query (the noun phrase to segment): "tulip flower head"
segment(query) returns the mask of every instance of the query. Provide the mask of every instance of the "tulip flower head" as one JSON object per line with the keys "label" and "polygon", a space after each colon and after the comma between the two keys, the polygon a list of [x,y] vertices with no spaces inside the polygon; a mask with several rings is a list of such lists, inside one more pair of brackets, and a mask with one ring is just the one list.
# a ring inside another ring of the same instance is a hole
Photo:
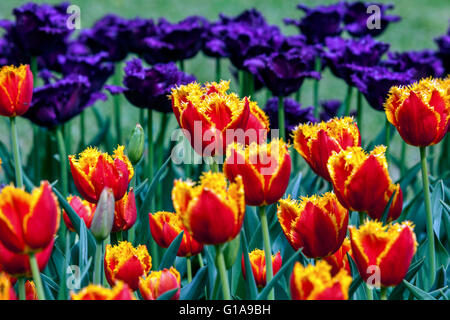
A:
{"label": "tulip flower head", "polygon": [[348,260],[347,253],[352,256],[351,246],[349,238],[345,238],[340,248],[333,254],[323,258],[332,268],[330,273],[334,276],[342,269],[346,270],[348,274],[351,274],[350,265]]}
{"label": "tulip flower head", "polygon": [[380,222],[367,220],[364,224],[357,229],[353,226],[349,226],[351,245],[354,259],[362,279],[366,282],[373,275],[375,269],[379,269],[379,283],[370,283],[374,285],[380,284],[385,287],[397,285],[402,282],[409,268],[412,259],[417,249],[417,243],[412,223],[408,221],[386,225],[384,225]]}
{"label": "tulip flower head", "polygon": [[38,300],[37,292],[36,289],[35,284],[33,281],[27,280],[25,283],[26,300]]}
{"label": "tulip flower head", "polygon": [[140,160],[141,159],[144,152],[145,142],[145,136],[144,131],[141,125],[140,124],[136,124],[136,125],[132,132],[127,148],[127,154],[129,159],[133,165],[136,165]]}
{"label": "tulip flower head", "polygon": [[388,213],[387,219],[388,221],[397,219],[400,215],[402,210],[403,198],[402,191],[399,184],[393,184],[389,175],[387,162],[385,156],[386,146],[377,146],[368,154],[360,147],[350,147],[338,153],[334,153],[329,159],[327,164],[334,190],[339,201],[343,206],[349,210],[361,212],[365,212],[373,219],[381,219],[385,209],[391,197],[395,194]]}
{"label": "tulip flower head", "polygon": [[336,196],[332,193],[327,192],[322,196],[302,197],[300,201],[294,200],[289,198],[280,200],[278,207],[277,215],[284,233],[291,246],[296,250],[303,248],[303,252],[307,257],[314,258],[318,258],[325,257],[337,251],[342,244],[345,238],[347,230],[349,216],[348,212],[339,202]]}
{"label": "tulip flower head", "polygon": [[29,108],[31,103],[33,91],[33,76],[28,65],[21,65],[18,67],[12,66],[3,66],[0,70],[0,115],[8,117],[13,117],[23,115]]}
{"label": "tulip flower head", "polygon": [[343,118],[334,118],[326,122],[322,122],[315,124],[300,124],[293,132],[294,147],[305,160],[314,172],[328,181],[332,181],[327,167],[327,162],[332,153],[344,150],[348,147],[361,146],[361,137],[357,126],[352,117],[345,117]]}
{"label": "tulip flower head", "polygon": [[120,241],[118,245],[115,246],[107,245],[105,251],[104,266],[106,278],[109,284],[112,286],[119,280],[124,281],[135,292],[139,286],[139,278],[148,274],[152,266],[152,260],[147,250],[146,246],[140,244],[137,248],[133,247],[131,243],[126,241]]}
{"label": "tulip flower head", "polygon": [[128,158],[124,153],[124,146],[118,146],[111,157],[108,153],[102,153],[96,148],[89,147],[79,154],[78,158],[73,155],[69,155],[71,170],[75,185],[82,196],[89,202],[96,203],[99,199],[101,193],[105,187],[111,188],[114,194],[114,198],[117,202],[124,196],[128,188],[129,183],[134,174],[134,170],[132,165]]}
{"label": "tulip flower head", "polygon": [[[166,269],[159,271],[153,271],[145,278],[140,278],[139,283],[139,289],[141,294],[145,300],[156,300],[160,296],[166,292],[180,287],[180,274],[174,267],[170,267],[170,269]],[[179,288],[178,290],[170,300],[179,300],[180,290]]]}
{"label": "tulip flower head", "polygon": [[8,250],[18,254],[38,253],[46,248],[50,242],[52,242],[59,226],[60,218],[60,209],[56,197],[51,190],[51,187],[47,181],[43,181],[39,188],[35,188],[32,193],[28,193],[22,189],[11,186],[7,186],[2,189],[0,193],[0,241]]}
{"label": "tulip flower head", "polygon": [[133,293],[127,284],[121,281],[117,281],[116,285],[111,288],[111,289],[96,285],[90,285],[82,289],[80,292],[71,294],[71,300],[134,300],[136,299]]}
{"label": "tulip flower head", "polygon": [[447,132],[449,127],[450,113],[450,76],[446,80],[429,78],[421,80],[408,86],[398,87],[392,87],[389,92],[389,96],[384,105],[386,114],[388,121],[394,125],[402,138],[407,143],[414,146],[424,147],[438,143],[443,139]]}
{"label": "tulip flower head", "polygon": [[258,206],[271,204],[279,200],[283,195],[288,185],[291,171],[291,158],[289,154],[287,144],[280,139],[274,139],[269,143],[258,144],[255,142],[246,147],[235,143],[230,145],[227,152],[227,157],[224,164],[224,173],[230,181],[234,181],[237,176],[241,176],[244,185],[246,205],[251,205]]}
{"label": "tulip flower head", "polygon": [[15,300],[17,299],[13,286],[11,282],[11,278],[8,274],[4,272],[0,272],[0,300]]}
{"label": "tulip flower head", "polygon": [[105,187],[101,193],[100,198],[93,216],[91,225],[90,230],[93,235],[98,241],[102,241],[106,239],[110,234],[112,230],[115,217],[115,203],[113,194],[110,188]]}
{"label": "tulip flower head", "polygon": [[[256,285],[260,288],[264,287],[266,284],[266,271],[265,254],[263,250],[259,249],[256,249],[249,253],[249,258],[252,270]],[[272,264],[273,276],[277,273],[281,267],[282,263],[282,259],[279,251],[276,255],[272,255]],[[241,264],[242,268],[242,273],[245,280],[246,275],[246,271],[244,261],[244,256],[242,256],[242,260]]]}
{"label": "tulip flower head", "polygon": [[[72,208],[83,221],[88,229],[90,228],[96,207],[96,205],[85,200],[77,196],[67,196],[67,201]],[[63,220],[66,226],[70,231],[75,232],[75,230],[65,210],[63,210]]]}
{"label": "tulip flower head", "polygon": [[245,208],[244,185],[240,176],[236,177],[235,181],[228,184],[224,174],[220,173],[204,172],[200,178],[200,182],[196,185],[191,181],[187,181],[175,180],[172,192],[172,198],[175,210],[180,216],[186,228],[194,239],[199,242],[207,244],[221,244],[229,241],[235,238],[240,232],[245,212]]}
{"label": "tulip flower head", "polygon": [[178,214],[170,212],[161,211],[154,214],[149,213],[149,218],[150,230],[153,238],[158,245],[164,248],[168,248],[174,239],[178,236],[180,232],[184,231],[183,238],[177,253],[177,256],[183,257],[187,257],[195,255],[199,253],[203,250],[203,244],[193,239],[183,224],[182,220]]}
{"label": "tulip flower head", "polygon": [[120,200],[115,202],[115,206],[114,219],[113,223],[112,232],[124,231],[128,230],[135,224],[137,217],[137,213],[135,195],[133,188],[131,188],[129,193],[126,193]]}
{"label": "tulip flower head", "polygon": [[331,275],[331,267],[324,261],[318,261],[315,266],[311,265],[304,267],[298,262],[295,263],[290,282],[291,295],[293,300],[347,300],[349,288],[352,281],[352,279],[345,270],[341,270],[334,276]]}

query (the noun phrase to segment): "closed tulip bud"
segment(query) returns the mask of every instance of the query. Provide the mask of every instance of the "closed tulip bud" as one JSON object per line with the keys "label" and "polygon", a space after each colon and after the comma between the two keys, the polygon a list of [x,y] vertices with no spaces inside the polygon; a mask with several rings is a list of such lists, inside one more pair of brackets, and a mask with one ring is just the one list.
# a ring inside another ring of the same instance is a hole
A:
{"label": "closed tulip bud", "polygon": [[318,261],[315,266],[311,265],[304,267],[298,262],[296,262],[290,279],[290,286],[291,296],[293,300],[347,300],[349,289],[352,279],[345,270],[341,270],[334,276],[331,275],[331,267],[324,261]]}
{"label": "closed tulip bud", "polygon": [[132,132],[128,145],[127,150],[127,154],[130,161],[133,165],[135,165],[139,162],[143,155],[144,151],[145,138],[144,131],[141,125],[140,124],[136,124],[136,125]]}
{"label": "closed tulip bud", "polygon": [[112,232],[124,231],[128,230],[135,224],[137,217],[137,213],[135,195],[133,188],[131,188],[130,192],[124,195],[124,197],[118,201],[115,202],[115,207],[114,220],[113,225]]}
{"label": "closed tulip bud", "polygon": [[139,278],[148,274],[152,266],[151,258],[147,250],[146,246],[140,244],[137,248],[133,247],[131,243],[126,241],[122,241],[116,246],[107,245],[105,251],[104,266],[106,278],[109,284],[113,286],[118,280],[123,281],[134,291],[138,289],[139,285]]}
{"label": "closed tulip bud", "polygon": [[180,293],[180,275],[178,271],[173,267],[169,269],[165,269],[160,271],[153,271],[145,278],[140,278],[139,283],[139,289],[142,296],[145,300],[156,300],[160,296],[166,292],[178,288],[178,290],[173,296],[170,300],[178,300]]}
{"label": "closed tulip bud", "polygon": [[115,204],[114,197],[113,193],[111,189],[105,187],[102,192],[99,200],[97,204],[95,212],[93,216],[91,225],[90,230],[94,237],[99,241],[103,241],[108,237],[111,232],[113,226],[115,209]]}
{"label": "closed tulip bud", "polygon": [[448,131],[450,116],[450,76],[444,80],[428,78],[412,84],[410,86],[396,87],[392,87],[389,92],[389,96],[384,105],[386,114],[388,121],[394,125],[402,138],[407,143],[414,146],[424,147],[436,144],[442,140]]}
{"label": "closed tulip bud", "polygon": [[341,269],[346,270],[349,275],[351,274],[350,265],[348,258],[347,253],[352,256],[351,246],[348,238],[345,238],[340,248],[333,254],[323,258],[332,268],[331,271],[332,276],[336,275]]}
{"label": "closed tulip bud", "polygon": [[281,226],[288,241],[295,250],[302,248],[305,256],[312,258],[320,258],[328,256],[338,250],[345,238],[347,230],[349,216],[348,212],[339,202],[333,193],[328,192],[321,196],[303,197],[298,201],[289,198],[280,200],[278,207],[277,213]]}
{"label": "closed tulip bud", "polygon": [[291,168],[291,158],[288,151],[288,146],[280,139],[274,139],[269,143],[258,144],[252,143],[247,147],[237,144],[231,144],[228,149],[227,153],[227,157],[224,164],[224,173],[230,181],[234,181],[237,176],[241,176],[244,184],[245,196],[246,204],[255,206],[268,205],[278,201],[283,195],[288,185]]}
{"label": "closed tulip bud", "polygon": [[127,284],[121,281],[117,281],[116,285],[111,288],[105,288],[101,286],[97,285],[90,285],[80,290],[77,294],[73,293],[71,295],[71,300],[136,300],[135,296]]}
{"label": "closed tulip bud", "polygon": [[[0,242],[0,269],[2,269],[15,277],[31,277],[32,275],[29,260],[29,256],[26,254],[15,253],[9,250]],[[40,271],[44,271],[50,258],[53,248],[54,243],[54,239],[51,240],[47,246],[41,251],[35,254],[38,266]]]}
{"label": "closed tulip bud", "polygon": [[180,180],[175,180],[172,192],[172,199],[176,211],[180,216],[186,228],[194,239],[199,242],[207,244],[221,244],[229,241],[235,238],[239,233],[241,229],[245,212],[244,186],[240,176],[236,177],[235,182],[228,184],[225,176],[221,173],[204,172],[200,178],[200,182],[196,185],[189,180],[185,182]]}
{"label": "closed tulip bud", "polygon": [[293,132],[294,147],[305,160],[314,172],[328,181],[332,181],[327,167],[327,161],[334,151],[338,153],[348,147],[361,146],[361,140],[359,131],[357,125],[351,117],[345,117],[343,118],[334,118],[326,122],[322,122],[315,124],[300,124]]}
{"label": "closed tulip bud", "polygon": [[25,283],[26,300],[38,300],[37,292],[36,289],[35,285],[33,281],[27,280]]}
{"label": "closed tulip bud", "polygon": [[11,280],[10,276],[4,272],[0,272],[0,300],[17,300],[17,299]]}
{"label": "closed tulip bud", "polygon": [[44,180],[39,188],[35,188],[31,194],[20,188],[16,188],[12,186],[7,186],[2,189],[0,193],[0,242],[10,251],[14,253],[21,254],[37,253],[45,249],[53,240],[59,226],[60,218],[60,209],[55,195],[54,195],[48,182]]}
{"label": "closed tulip bud", "polygon": [[[96,205],[80,198],[81,197],[75,196],[71,196],[67,198],[67,201],[72,208],[75,212],[84,222],[87,228],[89,229],[91,225],[95,210],[96,210]],[[75,232],[75,230],[65,210],[63,210],[63,220],[66,226],[70,231]]]}
{"label": "closed tulip bud", "polygon": [[18,67],[12,66],[3,66],[0,70],[0,115],[9,117],[22,116],[29,108],[31,103],[33,92],[33,75],[28,65],[22,65]]}
{"label": "closed tulip bud", "polygon": [[417,243],[415,234],[413,230],[413,226],[409,221],[385,225],[380,222],[367,220],[365,224],[361,226],[357,229],[353,226],[349,226],[351,246],[354,259],[361,277],[364,281],[368,281],[370,277],[374,275],[374,270],[378,269],[379,281],[382,287],[393,286],[400,284],[404,278],[409,268],[412,258],[417,250]]}
{"label": "closed tulip bud", "polygon": [[153,238],[158,245],[164,248],[168,248],[174,239],[184,230],[183,238],[177,253],[177,256],[183,257],[187,257],[195,255],[199,253],[203,250],[203,244],[198,242],[194,239],[191,236],[183,224],[179,215],[175,213],[161,211],[154,214],[149,213],[149,220],[150,230]]}
{"label": "closed tulip bud", "polygon": [[386,146],[377,146],[369,155],[360,147],[350,147],[339,153],[335,153],[328,159],[328,166],[334,190],[341,204],[349,210],[361,212],[365,212],[373,219],[381,219],[388,202],[395,192],[387,217],[388,221],[397,219],[401,214],[403,202],[403,195],[399,184],[392,183],[388,170],[388,166],[385,156]]}
{"label": "closed tulip bud", "polygon": [[71,171],[75,186],[84,199],[90,202],[94,203],[98,202],[100,195],[105,187],[112,188],[114,196],[116,201],[120,200],[127,192],[129,183],[134,174],[134,170],[132,165],[128,158],[124,153],[124,146],[118,146],[112,157],[106,153],[102,153],[96,148],[89,147],[82,152],[77,159],[73,154],[69,156]]}
{"label": "closed tulip bud", "polygon": [[[260,288],[264,287],[266,284],[266,270],[265,255],[264,250],[256,249],[249,253],[249,258],[252,270],[256,285]],[[276,255],[272,255],[272,264],[273,276],[280,270],[282,263],[282,259],[279,251]],[[241,263],[242,273],[245,280],[246,277],[246,272],[244,258],[243,254]]]}

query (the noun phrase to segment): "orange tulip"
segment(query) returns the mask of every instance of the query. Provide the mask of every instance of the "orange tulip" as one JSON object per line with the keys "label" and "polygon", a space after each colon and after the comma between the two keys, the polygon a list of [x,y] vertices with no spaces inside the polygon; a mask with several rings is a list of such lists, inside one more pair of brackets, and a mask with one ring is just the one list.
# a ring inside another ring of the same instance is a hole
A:
{"label": "orange tulip", "polygon": [[146,246],[140,244],[137,248],[133,247],[131,243],[126,241],[120,241],[118,245],[115,246],[107,245],[105,250],[104,267],[106,278],[109,284],[112,286],[119,280],[123,281],[134,291],[138,289],[139,285],[139,278],[148,274],[152,266],[151,258],[147,250]]}
{"label": "orange tulip", "polygon": [[[77,214],[84,222],[87,228],[89,229],[91,225],[93,216],[95,212],[96,205],[80,198],[81,197],[75,196],[67,196],[67,201],[72,208]],[[63,210],[63,220],[66,226],[70,231],[75,232],[75,230],[65,210]]]}
{"label": "orange tulip", "polygon": [[327,161],[334,151],[338,153],[348,147],[361,146],[361,137],[357,126],[352,117],[345,117],[343,118],[334,118],[326,122],[322,122],[315,124],[300,124],[293,132],[294,147],[305,160],[314,172],[328,181],[331,181],[327,166]]}
{"label": "orange tulip", "polygon": [[[266,286],[266,270],[265,255],[264,250],[256,249],[249,253],[249,258],[252,270],[256,285],[260,288]],[[272,264],[273,276],[277,273],[281,267],[282,263],[282,259],[279,251],[276,255],[272,255]],[[244,256],[243,254],[241,264],[243,277],[246,278],[246,272],[244,260]]]}
{"label": "orange tulip", "polygon": [[140,278],[139,283],[139,289],[142,296],[145,300],[156,300],[160,296],[166,292],[174,289],[178,288],[178,290],[170,300],[178,300],[180,293],[180,274],[175,268],[171,267],[170,269],[166,269],[159,271],[153,271],[145,278]]}
{"label": "orange tulip", "polygon": [[199,242],[207,244],[220,244],[234,239],[240,232],[245,212],[245,204],[244,189],[242,178],[238,176],[228,187],[226,177],[221,173],[204,172],[200,178],[200,183],[196,186],[190,181],[185,182],[180,180],[176,180],[172,192],[172,199],[176,211],[180,216],[186,228],[194,239]]}
{"label": "orange tulip", "polygon": [[345,238],[340,248],[333,254],[323,258],[332,268],[331,271],[332,276],[336,275],[341,269],[346,270],[349,275],[351,274],[350,265],[348,260],[347,253],[352,256],[351,246],[348,238]]}
{"label": "orange tulip", "polygon": [[[255,103],[250,102],[248,98],[240,99],[235,93],[227,93],[229,86],[229,81],[222,81],[219,83],[207,83],[203,86],[197,83],[193,83],[172,89],[172,107],[176,118],[181,128],[186,130],[189,135],[188,139],[196,152],[201,155],[213,156],[223,154],[225,154],[227,145],[235,141],[236,137],[232,134],[232,137],[226,135],[239,129],[243,134],[241,143],[247,143],[264,140],[268,129],[268,119],[264,112]],[[252,129],[257,131],[248,132],[248,129]],[[246,135],[244,133],[250,133]]]}
{"label": "orange tulip", "polygon": [[14,253],[23,254],[36,253],[45,249],[53,239],[59,226],[60,214],[59,206],[55,195],[54,195],[48,182],[44,180],[39,188],[35,188],[31,194],[21,189],[11,186],[7,186],[2,189],[0,195],[0,241],[6,248]]}
{"label": "orange tulip", "polygon": [[174,239],[178,236],[181,231],[184,231],[183,238],[177,253],[177,256],[183,257],[187,257],[195,255],[199,253],[203,250],[203,244],[198,242],[192,238],[186,228],[185,228],[179,215],[171,212],[160,211],[154,214],[149,213],[149,218],[150,230],[153,238],[158,245],[164,248],[168,248]]}
{"label": "orange tulip", "polygon": [[361,277],[365,282],[374,274],[373,266],[379,268],[380,284],[385,287],[398,285],[404,278],[409,268],[411,260],[415,253],[417,248],[417,243],[415,234],[413,230],[413,225],[408,221],[384,226],[381,222],[367,220],[365,224],[361,226],[357,229],[353,226],[349,227],[351,244],[354,259]]}
{"label": "orange tulip", "polygon": [[33,91],[33,76],[29,66],[27,65],[21,65],[18,67],[12,66],[3,66],[0,70],[0,115],[9,117],[22,116],[29,108],[31,103]]}
{"label": "orange tulip", "polygon": [[289,198],[280,200],[277,212],[278,218],[285,235],[292,247],[296,250],[303,248],[303,252],[307,257],[316,258],[325,257],[337,251],[342,244],[345,238],[347,230],[349,216],[348,212],[339,202],[333,193],[326,193],[322,196],[303,197],[299,202]]}
{"label": "orange tulip", "polygon": [[71,294],[71,299],[74,300],[134,300],[136,299],[133,293],[130,289],[127,284],[121,281],[117,281],[116,285],[112,289],[102,287],[97,285],[90,285],[86,287],[76,294],[74,293]]}
{"label": "orange tulip", "polygon": [[258,206],[271,204],[279,200],[283,195],[288,185],[291,171],[291,158],[288,151],[288,147],[282,140],[274,139],[269,143],[258,144],[254,142],[247,147],[235,143],[230,145],[227,151],[227,156],[223,168],[225,174],[230,181],[234,181],[237,176],[241,176],[244,185],[246,205],[251,205]]}
{"label": "orange tulip", "polygon": [[11,277],[7,274],[4,272],[0,272],[0,300],[17,300],[17,299],[13,286],[11,282]]}
{"label": "orange tulip", "polygon": [[389,175],[385,154],[386,146],[377,146],[369,155],[361,147],[351,147],[339,153],[334,153],[330,158],[328,162],[328,166],[334,190],[341,204],[348,209],[354,211],[365,212],[373,219],[380,219],[395,190],[395,194],[387,216],[388,221],[397,219],[401,214],[403,202],[403,195],[399,184],[393,184]]}
{"label": "orange tulip", "polygon": [[318,261],[315,266],[309,265],[305,268],[298,262],[295,263],[290,282],[291,295],[293,300],[347,300],[349,288],[352,281],[352,279],[345,270],[341,270],[334,276],[331,275],[331,267],[324,261]]}
{"label": "orange tulip", "polygon": [[106,186],[113,190],[115,201],[120,201],[127,191],[129,183],[134,174],[134,170],[131,163],[126,155],[124,155],[124,146],[118,146],[112,157],[106,153],[102,153],[96,148],[89,147],[79,154],[79,158],[73,155],[69,155],[71,170],[75,185],[80,194],[88,201],[94,203],[98,202],[101,193]]}
{"label": "orange tulip", "polygon": [[403,87],[392,87],[389,92],[389,96],[384,105],[386,114],[388,121],[394,125],[405,142],[411,145],[423,147],[436,144],[442,140],[448,131],[450,115],[450,77],[444,80],[440,79],[423,79],[409,86]]}
{"label": "orange tulip", "polygon": [[120,200],[115,202],[115,211],[112,232],[124,231],[128,230],[135,224],[137,217],[137,211],[136,207],[135,194],[133,188],[131,188],[130,192],[125,194]]}

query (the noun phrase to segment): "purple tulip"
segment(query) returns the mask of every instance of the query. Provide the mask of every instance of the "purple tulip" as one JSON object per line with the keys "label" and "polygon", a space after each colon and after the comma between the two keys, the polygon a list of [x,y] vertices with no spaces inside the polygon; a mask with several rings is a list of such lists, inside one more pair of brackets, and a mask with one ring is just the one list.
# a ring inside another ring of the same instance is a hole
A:
{"label": "purple tulip", "polygon": [[438,56],[441,60],[445,69],[445,73],[446,75],[450,74],[450,28],[449,28],[446,34],[442,36],[435,39],[435,41],[437,44],[439,49],[437,53]]}
{"label": "purple tulip", "polygon": [[409,70],[412,70],[414,74],[413,79],[417,81],[423,78],[432,77],[440,77],[444,74],[444,69],[441,61],[436,54],[436,53],[430,50],[423,50],[419,51],[410,51],[401,53],[395,52],[388,52],[388,59],[383,64],[388,67],[397,72],[405,72]]}
{"label": "purple tulip", "polygon": [[[362,37],[368,35],[374,37],[378,36],[384,32],[390,23],[397,22],[401,20],[400,16],[388,15],[385,12],[394,8],[394,4],[387,4],[363,2],[355,2],[346,4],[345,14],[343,19],[345,26],[344,28],[354,37]],[[370,5],[376,5],[380,11],[380,26],[369,29],[371,25],[371,20],[370,16],[375,13],[371,11],[367,12]]]}
{"label": "purple tulip", "polygon": [[92,90],[89,80],[86,76],[72,74],[60,79],[55,79],[54,76],[49,76],[46,80],[50,82],[40,87],[34,89],[32,103],[30,109],[23,116],[29,119],[35,124],[49,128],[52,128],[58,125],[63,124],[82,112],[86,108],[92,105],[99,99],[106,100],[106,95],[100,92]]}
{"label": "purple tulip", "polygon": [[173,87],[195,81],[195,77],[187,74],[179,70],[176,65],[172,62],[165,64],[157,64],[151,68],[144,68],[141,61],[137,58],[127,62],[125,69],[124,84],[125,88],[114,86],[105,87],[113,94],[123,93],[129,102],[135,106],[141,108],[151,109],[167,113],[172,111],[171,103],[168,97]]}
{"label": "purple tulip", "polygon": [[320,104],[323,110],[321,111],[320,116],[320,121],[325,121],[325,122],[337,116],[339,108],[341,107],[342,103],[342,101],[335,99],[330,99],[332,100],[321,101]]}

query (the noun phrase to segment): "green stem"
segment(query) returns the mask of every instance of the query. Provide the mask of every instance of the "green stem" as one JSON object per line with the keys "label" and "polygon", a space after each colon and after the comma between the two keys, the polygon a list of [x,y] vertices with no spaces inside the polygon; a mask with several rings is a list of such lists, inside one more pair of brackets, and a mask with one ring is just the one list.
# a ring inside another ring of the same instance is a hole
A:
{"label": "green stem", "polygon": [[62,184],[62,191],[63,195],[67,196],[68,190],[67,160],[67,156],[65,144],[64,139],[62,132],[61,126],[58,126],[56,130],[56,136],[59,154],[60,162],[60,172]]}
{"label": "green stem", "polygon": [[200,267],[203,267],[204,266],[203,257],[202,259],[202,254],[200,253],[197,255],[198,257]]}
{"label": "green stem", "polygon": [[247,86],[246,84],[247,90],[247,95],[251,97],[253,96],[254,92],[254,79],[253,75],[248,72],[246,72],[247,76],[246,78]]}
{"label": "green stem", "polygon": [[[319,79],[315,79],[314,81],[313,94],[314,114],[315,118],[319,119]],[[321,66],[321,61],[320,57],[316,57],[315,62],[315,71],[320,72]]]}
{"label": "green stem", "polygon": [[221,59],[222,58],[218,57],[216,59],[216,70],[215,68],[216,74],[216,82],[219,82],[221,79]]}
{"label": "green stem", "polygon": [[349,85],[347,88],[347,91],[344,103],[345,104],[345,108],[344,115],[349,117],[350,113],[351,99],[353,90],[352,86]]}
{"label": "green stem", "polygon": [[16,125],[16,117],[11,117],[10,119],[11,127],[11,131],[12,143],[14,158],[15,171],[16,183],[16,187],[18,188],[22,188],[23,186],[22,168],[21,163],[21,157],[18,142],[17,130]]}
{"label": "green stem", "polygon": [[283,96],[279,96],[278,99],[278,121],[280,134],[280,138],[282,138],[285,142],[285,119],[284,102],[284,98]]}
{"label": "green stem", "polygon": [[427,165],[426,158],[426,147],[420,147],[421,166],[424,197],[425,202],[426,218],[426,224],[428,243],[428,255],[430,271],[429,278],[431,286],[434,282],[435,278],[435,247],[434,240],[433,219],[431,207],[430,195],[429,190],[429,185]]}
{"label": "green stem", "polygon": [[103,241],[96,241],[95,261],[94,266],[94,275],[93,280],[94,284],[101,285],[102,283],[102,274],[103,254]]}
{"label": "green stem", "polygon": [[184,60],[180,60],[179,62],[179,66],[180,70],[184,72],[185,71],[185,67]]}
{"label": "green stem", "polygon": [[226,269],[224,257],[223,252],[224,245],[222,244],[220,245],[216,245],[216,265],[221,280],[222,286],[223,299],[226,300],[231,300],[230,290],[229,285],[228,277]]}
{"label": "green stem", "polygon": [[[121,95],[115,94],[117,95],[113,95],[114,111],[115,122],[116,130],[117,143],[120,145],[122,143],[121,122],[121,112],[120,99]],[[117,64],[115,73],[114,74],[114,84],[116,85],[120,85],[121,77],[121,73],[120,64]]]}
{"label": "green stem", "polygon": [[301,87],[296,91],[295,96],[295,100],[299,103],[300,103],[301,97]]}
{"label": "green stem", "polygon": [[212,172],[216,172],[215,173],[219,172],[219,168],[218,164],[215,160],[214,158],[211,158],[212,163],[211,164],[211,168]]}
{"label": "green stem", "polygon": [[35,284],[37,295],[39,300],[45,300],[45,296],[43,288],[42,282],[38,265],[34,252],[29,254],[30,265],[34,282]]}
{"label": "green stem", "polygon": [[192,279],[192,272],[191,259],[190,257],[186,257],[187,276],[188,283],[191,283]]}
{"label": "green stem", "polygon": [[386,151],[385,156],[387,161],[389,161],[389,154],[390,136],[390,129],[391,129],[389,121],[388,121],[386,117],[385,128],[385,141]]}
{"label": "green stem", "polygon": [[[269,230],[265,206],[259,206],[259,215],[260,219],[264,245],[265,258],[266,266],[266,283],[268,283],[272,280],[273,276],[272,263],[272,256],[270,239]],[[272,289],[268,295],[268,300],[274,300],[274,290]]]}
{"label": "green stem", "polygon": [[25,280],[25,278],[23,277],[19,277],[18,280],[19,299],[20,300],[26,300]]}
{"label": "green stem", "polygon": [[85,135],[85,111],[82,111],[80,115],[80,146],[84,148],[86,142]]}
{"label": "green stem", "polygon": [[373,300],[373,291],[371,290],[373,290],[366,282],[365,285],[366,293],[367,297],[367,300]]}
{"label": "green stem", "polygon": [[360,132],[362,128],[362,93],[359,91],[357,91],[357,116],[356,114],[357,120],[356,119]]}
{"label": "green stem", "polygon": [[380,290],[380,296],[381,300],[387,300],[387,287],[381,287]]}
{"label": "green stem", "polygon": [[[158,168],[162,166],[163,162],[164,152],[164,141],[165,133],[166,131],[169,118],[169,114],[167,113],[162,113],[161,117],[159,133],[157,138],[157,142],[156,144],[158,148],[157,157],[157,161]],[[162,197],[163,199],[162,190],[162,183],[158,183],[157,186],[157,209],[161,209],[162,207]]]}
{"label": "green stem", "polygon": [[402,142],[401,151],[401,157],[400,170],[402,177],[405,173],[407,168],[406,167],[406,158],[407,144],[402,139],[401,144]]}
{"label": "green stem", "polygon": [[151,109],[148,109],[147,131],[148,141],[148,159],[147,163],[148,167],[148,177],[150,183],[153,179],[153,175],[154,155],[153,134],[153,114]]}
{"label": "green stem", "polygon": [[245,85],[246,87],[245,78],[245,72],[243,70],[239,70],[238,73],[239,82],[240,88],[240,96],[243,97],[244,97],[246,93],[246,90]]}

